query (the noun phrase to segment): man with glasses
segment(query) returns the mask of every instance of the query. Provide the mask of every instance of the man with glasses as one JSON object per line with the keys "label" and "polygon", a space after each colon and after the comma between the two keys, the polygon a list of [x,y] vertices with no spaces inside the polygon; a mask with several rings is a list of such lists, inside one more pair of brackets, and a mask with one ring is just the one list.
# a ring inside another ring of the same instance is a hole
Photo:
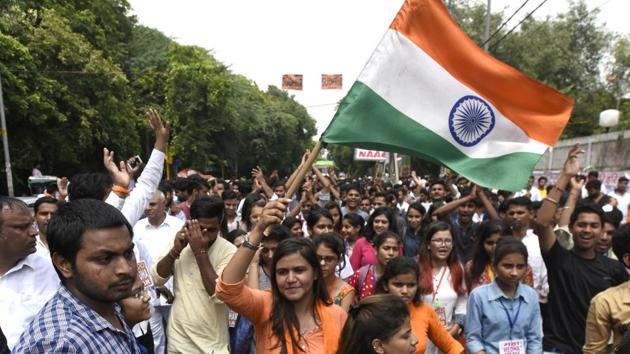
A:
{"label": "man with glasses", "polygon": [[171,247],[152,269],[151,274],[155,284],[159,286],[164,284],[173,276],[175,298],[172,306],[168,324],[168,352],[228,354],[229,337],[228,330],[228,307],[215,297],[216,281],[236,251],[236,247],[223,238],[218,236],[224,214],[224,201],[214,197],[202,197],[195,200],[190,209],[191,220],[175,236]]}
{"label": "man with glasses", "polygon": [[0,197],[0,328],[6,338],[6,343],[9,349],[13,348],[24,330],[37,313],[59,288],[59,279],[52,266],[50,259],[35,253],[38,233],[34,223],[33,217],[25,203],[17,199],[5,197]]}

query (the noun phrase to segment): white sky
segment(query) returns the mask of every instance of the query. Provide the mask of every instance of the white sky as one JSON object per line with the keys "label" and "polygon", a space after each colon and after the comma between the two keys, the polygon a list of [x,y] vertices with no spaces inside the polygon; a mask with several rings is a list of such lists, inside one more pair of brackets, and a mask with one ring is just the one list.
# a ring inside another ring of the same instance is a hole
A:
{"label": "white sky", "polygon": [[[195,45],[210,49],[217,59],[229,66],[233,72],[243,75],[253,80],[264,90],[270,85],[281,86],[282,74],[304,74],[304,91],[290,91],[300,103],[306,106],[310,114],[317,121],[318,135],[322,133],[334,115],[336,103],[344,96],[358,75],[402,4],[404,0],[245,0],[239,1],[219,0],[129,0],[140,24],[157,29],[182,44]],[[600,7],[599,18],[607,29],[620,33],[630,33],[630,0],[585,0],[590,9]],[[569,0],[549,0],[533,15],[539,18],[567,10]],[[343,74],[344,84],[343,90],[320,90],[320,74]],[[492,0],[492,12],[504,11],[506,17],[518,8],[525,0]],[[542,0],[530,0],[508,26],[512,26],[540,4]]]}

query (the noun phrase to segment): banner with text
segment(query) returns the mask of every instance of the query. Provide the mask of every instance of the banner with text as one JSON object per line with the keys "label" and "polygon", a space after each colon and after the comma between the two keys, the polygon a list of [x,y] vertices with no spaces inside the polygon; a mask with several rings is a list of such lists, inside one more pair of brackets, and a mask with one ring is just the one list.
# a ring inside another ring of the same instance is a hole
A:
{"label": "banner with text", "polygon": [[389,152],[386,152],[374,150],[370,150],[355,148],[354,161],[379,161],[384,162],[389,161]]}

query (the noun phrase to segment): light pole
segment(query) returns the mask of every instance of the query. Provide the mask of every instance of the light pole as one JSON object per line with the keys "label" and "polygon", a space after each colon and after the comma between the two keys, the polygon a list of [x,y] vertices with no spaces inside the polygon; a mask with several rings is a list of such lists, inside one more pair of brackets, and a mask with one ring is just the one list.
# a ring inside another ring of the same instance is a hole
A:
{"label": "light pole", "polygon": [[8,136],[4,111],[3,95],[2,86],[2,80],[0,74],[0,112],[1,132],[3,144],[5,165],[7,180],[8,195],[13,198],[14,194],[12,176],[12,171],[10,159],[8,140]]}

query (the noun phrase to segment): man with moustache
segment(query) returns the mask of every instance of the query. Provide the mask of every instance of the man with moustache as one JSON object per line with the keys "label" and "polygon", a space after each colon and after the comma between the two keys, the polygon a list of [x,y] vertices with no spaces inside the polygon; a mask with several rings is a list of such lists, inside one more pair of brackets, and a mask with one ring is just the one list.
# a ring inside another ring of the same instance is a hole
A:
{"label": "man with moustache", "polygon": [[347,190],[345,198],[345,206],[341,208],[342,216],[344,216],[349,213],[355,213],[363,217],[365,221],[369,218],[368,214],[359,208],[359,206],[361,199],[361,188],[357,185],[350,185]]}
{"label": "man with moustache", "polygon": [[558,243],[554,230],[554,217],[560,197],[572,178],[575,178],[580,169],[578,157],[583,151],[576,145],[570,150],[562,172],[554,187],[543,201],[536,217],[536,232],[539,236],[542,255],[548,271],[549,287],[548,305],[543,313],[543,351],[550,353],[581,353],[585,340],[586,319],[591,299],[602,291],[627,281],[628,274],[622,264],[596,253],[597,241],[602,231],[604,212],[599,208],[589,204],[577,207],[571,216],[569,226],[574,242],[573,250],[566,250]]}
{"label": "man with moustache", "polygon": [[0,328],[6,338],[7,345],[9,349],[13,348],[24,330],[40,309],[55,293],[59,287],[59,279],[52,266],[50,258],[45,258],[36,253],[36,238],[38,234],[33,222],[33,218],[26,204],[18,199],[6,197],[0,197]]}
{"label": "man with moustache", "polygon": [[140,353],[133,334],[123,317],[118,302],[130,296],[137,274],[137,267],[133,249],[132,228],[119,210],[101,201],[90,199],[79,199],[60,206],[48,225],[48,242],[53,263],[62,283],[56,294],[49,300],[23,333],[13,351],[17,353]]}
{"label": "man with moustache", "polygon": [[45,196],[40,198],[35,202],[34,207],[35,220],[38,228],[37,245],[37,253],[47,258],[50,257],[48,249],[47,235],[46,232],[48,223],[53,214],[57,211],[59,202],[57,199],[47,196]]}

